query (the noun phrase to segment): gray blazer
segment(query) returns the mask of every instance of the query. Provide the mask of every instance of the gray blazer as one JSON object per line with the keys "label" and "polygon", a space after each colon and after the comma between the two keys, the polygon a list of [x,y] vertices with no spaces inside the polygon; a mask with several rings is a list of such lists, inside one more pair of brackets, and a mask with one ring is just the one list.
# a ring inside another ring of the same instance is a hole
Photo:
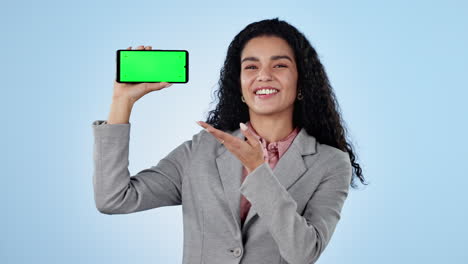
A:
{"label": "gray blazer", "polygon": [[[94,172],[93,176],[94,196],[97,209],[103,214],[126,214],[166,206],[182,205],[184,229],[183,264],[232,264],[236,263],[257,264],[278,264],[283,263],[298,264],[315,263],[328,244],[338,222],[344,202],[347,197],[352,174],[352,169],[348,153],[318,142],[302,128],[287,151],[278,162],[273,171],[266,162],[251,172],[241,185],[242,163],[213,136],[203,129],[173,150],[155,165],[131,176],[128,169],[130,124],[108,124],[103,120],[97,120],[92,123],[94,138]],[[241,193],[251,202],[251,208],[242,227],[240,223],[240,203]],[[244,140],[244,136],[238,128],[232,135]]]}

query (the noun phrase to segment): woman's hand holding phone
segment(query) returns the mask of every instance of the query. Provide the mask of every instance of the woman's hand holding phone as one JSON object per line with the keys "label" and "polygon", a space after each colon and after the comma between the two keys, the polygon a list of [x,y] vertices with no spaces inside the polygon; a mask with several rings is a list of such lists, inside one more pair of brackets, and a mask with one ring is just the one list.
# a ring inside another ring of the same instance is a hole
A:
{"label": "woman's hand holding phone", "polygon": [[[113,93],[111,109],[107,123],[110,124],[118,124],[129,123],[129,119],[132,108],[134,103],[142,97],[150,92],[163,89],[172,85],[173,84],[165,82],[155,83],[140,83],[136,84],[128,83],[119,83],[114,79],[114,89]],[[137,47],[137,50],[150,50],[153,48],[150,46],[145,47],[141,45]],[[127,50],[131,50],[130,46]]]}
{"label": "woman's hand holding phone", "polygon": [[[164,82],[156,83],[140,83],[136,84],[130,83],[119,83],[114,79],[114,89],[113,98],[125,98],[129,100],[134,103],[142,97],[148,93],[165,88],[171,85],[171,83]],[[136,50],[150,50],[153,48],[150,46],[138,46]],[[131,50],[132,48],[130,47],[126,50]]]}

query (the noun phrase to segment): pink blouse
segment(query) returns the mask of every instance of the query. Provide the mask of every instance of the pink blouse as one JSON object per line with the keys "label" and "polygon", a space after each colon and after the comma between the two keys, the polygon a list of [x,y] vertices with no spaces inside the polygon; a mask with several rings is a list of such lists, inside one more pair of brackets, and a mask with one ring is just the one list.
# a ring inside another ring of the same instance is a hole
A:
{"label": "pink blouse", "polygon": [[[268,161],[272,171],[282,156],[287,150],[300,130],[297,126],[288,136],[281,140],[276,142],[272,142],[267,145],[266,140],[259,136],[253,127],[251,125],[249,120],[246,125],[261,142],[263,147],[265,161]],[[241,194],[240,209],[241,225],[243,225],[251,205],[249,201]],[[242,182],[244,181],[248,173],[245,167],[243,169]]]}

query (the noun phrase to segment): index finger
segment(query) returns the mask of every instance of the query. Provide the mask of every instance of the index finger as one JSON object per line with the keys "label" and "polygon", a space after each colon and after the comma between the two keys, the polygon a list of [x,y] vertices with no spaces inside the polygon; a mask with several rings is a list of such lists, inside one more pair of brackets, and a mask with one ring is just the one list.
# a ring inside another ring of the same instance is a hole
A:
{"label": "index finger", "polygon": [[230,134],[223,131],[217,129],[206,123],[202,121],[199,121],[205,128],[208,132],[217,138],[221,140],[224,140],[225,143],[232,144],[238,146],[240,139],[231,135]]}

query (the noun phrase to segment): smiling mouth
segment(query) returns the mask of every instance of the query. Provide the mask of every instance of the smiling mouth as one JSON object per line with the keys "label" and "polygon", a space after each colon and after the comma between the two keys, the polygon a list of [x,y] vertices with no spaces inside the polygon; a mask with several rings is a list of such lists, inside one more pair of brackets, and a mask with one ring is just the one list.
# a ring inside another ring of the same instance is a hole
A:
{"label": "smiling mouth", "polygon": [[[267,89],[266,90],[270,90],[277,91],[273,93],[278,93],[280,90],[273,88],[269,88]],[[253,91],[253,94],[257,95],[258,94],[255,92],[259,91],[264,90],[266,89],[259,89],[255,91]]]}
{"label": "smiling mouth", "polygon": [[266,99],[274,97],[275,95],[279,93],[279,90],[278,92],[267,94],[255,94],[255,97],[261,99]]}

